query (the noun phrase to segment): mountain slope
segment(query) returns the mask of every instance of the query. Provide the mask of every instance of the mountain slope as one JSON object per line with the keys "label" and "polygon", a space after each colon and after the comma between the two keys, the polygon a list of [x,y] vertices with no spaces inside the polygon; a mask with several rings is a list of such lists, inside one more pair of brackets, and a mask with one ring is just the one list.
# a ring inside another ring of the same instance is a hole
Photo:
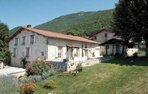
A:
{"label": "mountain slope", "polygon": [[102,28],[110,28],[111,24],[113,10],[105,10],[105,11],[89,12],[81,12],[72,14],[59,17],[53,20],[42,24],[35,27],[35,28],[47,30],[58,32],[70,34],[76,35],[85,36],[89,35]]}
{"label": "mountain slope", "polygon": [[9,32],[9,36],[13,35],[15,32],[19,30],[21,26],[17,26],[19,27],[16,27],[10,30]]}
{"label": "mountain slope", "polygon": [[[68,34],[84,36],[87,36],[102,28],[110,28],[111,24],[113,9],[112,10],[108,10],[93,12],[80,12],[67,15],[59,17],[45,23],[35,26],[34,28],[40,29],[47,30],[55,32],[59,32]],[[16,28],[12,30],[11,33],[12,35],[15,32]]]}

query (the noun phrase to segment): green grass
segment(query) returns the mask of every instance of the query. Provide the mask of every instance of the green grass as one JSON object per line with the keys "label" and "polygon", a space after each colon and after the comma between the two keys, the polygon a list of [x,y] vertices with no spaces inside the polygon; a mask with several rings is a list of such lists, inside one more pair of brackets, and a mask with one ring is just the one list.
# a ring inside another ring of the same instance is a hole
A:
{"label": "green grass", "polygon": [[[57,88],[54,91],[55,94],[148,94],[148,66],[144,66],[139,64],[141,62],[146,65],[147,62],[143,60],[136,60],[132,62],[133,64],[127,64],[130,63],[129,59],[123,60],[125,59],[114,59],[116,60],[112,60],[104,62],[100,64],[85,68],[84,69],[83,71],[76,76],[68,75],[70,76],[55,76],[49,79],[55,80]],[[38,86],[37,91],[34,93],[37,94],[48,94],[49,90],[42,88],[42,87],[43,82],[39,83]]]}
{"label": "green grass", "polygon": [[0,77],[0,94],[19,94],[19,88],[18,90],[17,80],[15,78],[7,77]]}

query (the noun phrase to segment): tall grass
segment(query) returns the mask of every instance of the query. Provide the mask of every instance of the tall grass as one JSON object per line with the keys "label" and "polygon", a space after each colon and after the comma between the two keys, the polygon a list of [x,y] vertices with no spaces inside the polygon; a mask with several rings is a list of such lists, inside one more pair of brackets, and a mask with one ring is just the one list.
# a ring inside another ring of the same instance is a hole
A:
{"label": "tall grass", "polygon": [[9,77],[0,77],[0,94],[19,94],[19,88],[17,84],[17,80],[13,78]]}

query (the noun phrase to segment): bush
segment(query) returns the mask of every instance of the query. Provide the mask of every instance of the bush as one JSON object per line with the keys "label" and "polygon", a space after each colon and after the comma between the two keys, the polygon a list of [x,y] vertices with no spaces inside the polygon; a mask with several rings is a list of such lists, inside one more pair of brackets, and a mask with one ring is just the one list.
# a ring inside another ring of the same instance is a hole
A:
{"label": "bush", "polygon": [[133,54],[133,57],[136,58],[138,57],[138,53],[137,52]]}
{"label": "bush", "polygon": [[11,63],[11,54],[9,50],[7,50],[7,47],[3,53],[1,50],[0,55],[0,62],[4,62],[5,65],[10,65]]}
{"label": "bush", "polygon": [[56,88],[56,85],[54,81],[52,80],[48,80],[46,83],[45,81],[44,88],[53,90],[54,89]]}
{"label": "bush", "polygon": [[83,68],[82,69],[82,64],[80,62],[76,67],[76,71],[81,72]]}
{"label": "bush", "polygon": [[120,58],[121,56],[121,54],[117,53],[113,56],[115,56],[115,58]]}
{"label": "bush", "polygon": [[0,77],[0,94],[19,94],[19,88],[17,84],[17,80],[13,78],[9,77]]}
{"label": "bush", "polygon": [[46,72],[43,72],[42,75],[42,79],[45,79],[56,74],[56,71],[53,69],[50,70]]}
{"label": "bush", "polygon": [[23,67],[24,69],[27,63],[28,63],[25,57],[24,57],[22,58],[21,59],[21,63]]}
{"label": "bush", "polygon": [[44,61],[34,61],[30,63],[27,63],[26,67],[26,71],[28,76],[31,75],[42,75],[43,72],[46,72],[51,69],[51,65],[47,63]]}
{"label": "bush", "polygon": [[28,83],[33,82],[33,83],[42,81],[42,79],[43,81],[42,76],[38,75],[32,75],[28,77],[26,76],[19,78],[19,82],[23,84],[26,83]]}
{"label": "bush", "polygon": [[39,82],[42,81],[42,76],[38,75],[34,75],[34,80],[35,82]]}
{"label": "bush", "polygon": [[25,84],[23,83],[28,83],[29,81],[27,76],[22,76],[18,78],[18,80],[19,82]]}
{"label": "bush", "polygon": [[20,94],[33,94],[34,90],[35,92],[36,84],[34,83],[25,83],[27,84],[23,84],[20,88]]}
{"label": "bush", "polygon": [[70,60],[68,59],[63,59],[63,62],[68,62]]}
{"label": "bush", "polygon": [[22,84],[23,83],[35,82],[39,82],[45,79],[47,79],[47,78],[56,74],[56,71],[53,69],[48,70],[50,71],[44,72],[40,75],[33,75],[27,76],[23,76],[19,78],[19,82]]}

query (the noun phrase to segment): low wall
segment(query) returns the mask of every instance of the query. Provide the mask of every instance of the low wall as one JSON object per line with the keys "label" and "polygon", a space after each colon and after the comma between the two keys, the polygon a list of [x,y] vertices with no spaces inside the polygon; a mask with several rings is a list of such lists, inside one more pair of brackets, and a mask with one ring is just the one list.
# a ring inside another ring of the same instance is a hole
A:
{"label": "low wall", "polygon": [[54,61],[48,63],[52,64],[56,69],[57,70],[62,72],[67,71],[71,71],[75,70],[77,65],[80,63],[82,64],[82,67],[92,66],[92,65],[100,63],[100,59],[90,59],[86,60],[80,61],[75,61],[61,62],[54,62],[56,61],[52,62]]}
{"label": "low wall", "polygon": [[127,55],[129,56],[133,56],[133,54],[138,52],[138,48],[128,48],[127,51]]}

